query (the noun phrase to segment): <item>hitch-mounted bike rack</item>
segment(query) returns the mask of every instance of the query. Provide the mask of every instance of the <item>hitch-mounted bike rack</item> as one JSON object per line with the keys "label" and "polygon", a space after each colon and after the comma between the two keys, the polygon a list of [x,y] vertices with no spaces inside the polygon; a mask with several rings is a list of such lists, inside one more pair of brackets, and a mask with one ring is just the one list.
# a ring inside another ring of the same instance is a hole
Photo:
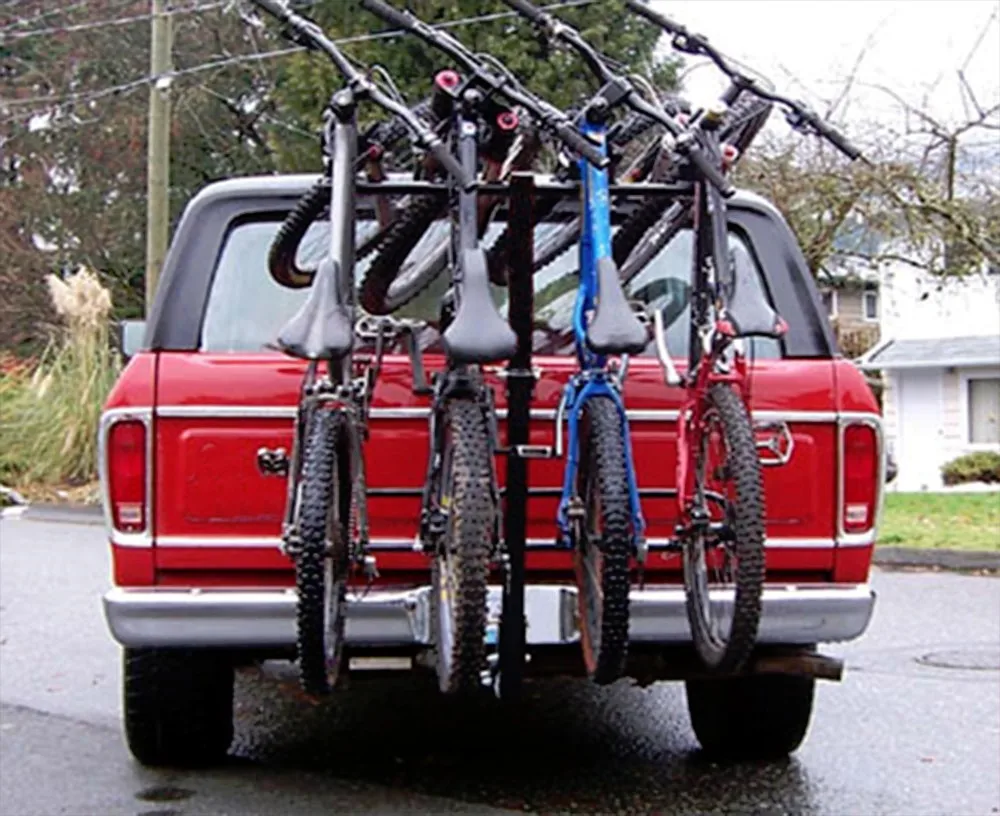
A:
{"label": "hitch-mounted bike rack", "polygon": [[517,173],[511,177],[508,224],[525,225],[511,251],[508,284],[508,320],[517,337],[517,350],[507,364],[505,381],[508,412],[506,428],[506,452],[507,462],[504,518],[506,573],[503,590],[499,642],[499,693],[502,700],[516,700],[521,692],[524,673],[526,632],[524,609],[526,532],[528,489],[528,457],[522,455],[523,446],[530,442],[530,408],[536,379],[532,367],[532,332],[534,309],[533,286],[533,256],[534,240],[533,215],[534,179],[530,173]]}

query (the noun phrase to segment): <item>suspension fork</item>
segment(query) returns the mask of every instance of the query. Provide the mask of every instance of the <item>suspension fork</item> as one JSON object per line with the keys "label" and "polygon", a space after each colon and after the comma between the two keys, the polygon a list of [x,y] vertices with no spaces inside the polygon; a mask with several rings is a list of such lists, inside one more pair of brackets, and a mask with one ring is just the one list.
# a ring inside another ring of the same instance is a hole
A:
{"label": "suspension fork", "polygon": [[572,546],[572,529],[571,508],[580,498],[576,493],[576,482],[579,463],[579,418],[585,404],[590,399],[597,397],[607,397],[614,403],[620,422],[619,427],[623,442],[634,550],[638,560],[644,561],[646,552],[645,533],[645,521],[642,513],[633,458],[628,418],[618,389],[611,384],[603,372],[595,372],[583,378],[579,375],[571,379],[564,391],[562,403],[556,417],[566,414],[568,423],[566,464],[562,492],[557,513],[557,524],[559,532],[559,542],[564,546]]}

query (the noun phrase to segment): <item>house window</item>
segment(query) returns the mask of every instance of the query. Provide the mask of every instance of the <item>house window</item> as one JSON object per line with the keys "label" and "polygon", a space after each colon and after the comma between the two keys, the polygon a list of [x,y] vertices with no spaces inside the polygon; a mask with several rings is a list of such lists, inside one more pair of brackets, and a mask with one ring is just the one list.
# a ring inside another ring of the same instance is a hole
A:
{"label": "house window", "polygon": [[821,298],[825,311],[831,319],[837,318],[838,312],[838,302],[836,290],[825,290],[821,292]]}
{"label": "house window", "polygon": [[867,290],[863,292],[863,315],[865,320],[869,322],[874,322],[878,320],[879,314],[879,294],[877,290]]}
{"label": "house window", "polygon": [[968,431],[970,444],[1000,445],[1000,378],[979,378],[967,380],[968,416]]}

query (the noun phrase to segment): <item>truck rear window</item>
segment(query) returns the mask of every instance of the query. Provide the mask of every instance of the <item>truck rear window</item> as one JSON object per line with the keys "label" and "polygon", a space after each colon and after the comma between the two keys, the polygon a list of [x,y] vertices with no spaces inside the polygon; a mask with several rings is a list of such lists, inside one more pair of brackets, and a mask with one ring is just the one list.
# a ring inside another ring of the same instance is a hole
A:
{"label": "truck rear window", "polygon": [[[306,297],[306,290],[285,289],[272,280],[265,266],[269,247],[281,221],[256,220],[239,223],[230,228],[216,267],[202,327],[201,350],[208,352],[255,352],[272,348],[281,326],[290,319]],[[629,298],[646,304],[647,309],[660,308],[671,298],[684,309],[674,308],[671,313],[677,315],[668,326],[668,347],[675,358],[687,356],[689,308],[686,295],[686,284],[690,278],[692,231],[683,230],[626,287]],[[544,354],[573,353],[571,319],[577,284],[577,251],[573,248],[535,276],[535,353]],[[450,284],[445,273],[395,315],[427,321],[427,328],[422,332],[421,345],[427,351],[440,351],[438,328],[440,300]],[[317,222],[309,229],[298,251],[298,267],[314,269],[325,248],[326,236],[325,223]],[[776,358],[782,356],[779,342],[755,337],[750,350],[755,358]],[[448,223],[441,221],[432,226],[415,250],[413,256],[434,246],[447,235]],[[744,255],[757,271],[758,286],[762,274],[744,238],[730,232],[731,251]],[[359,243],[376,229],[376,221],[358,219],[356,236]],[[494,297],[501,312],[506,313],[506,289],[494,286]],[[483,243],[487,246],[500,234],[503,225],[495,222],[488,230]],[[539,225],[535,240],[541,240],[547,231],[559,228],[557,223]],[[354,279],[360,284],[371,257],[358,264]],[[644,354],[655,354],[651,345]]]}

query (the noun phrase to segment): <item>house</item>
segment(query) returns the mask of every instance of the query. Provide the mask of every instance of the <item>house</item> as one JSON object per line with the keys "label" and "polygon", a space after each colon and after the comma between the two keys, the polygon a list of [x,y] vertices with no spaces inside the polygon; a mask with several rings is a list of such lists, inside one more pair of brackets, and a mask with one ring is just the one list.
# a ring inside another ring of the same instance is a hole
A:
{"label": "house", "polygon": [[829,276],[819,283],[820,296],[829,316],[840,346],[846,355],[855,357],[874,346],[880,338],[880,286],[877,273],[864,274],[855,273],[836,276]]}
{"label": "house", "polygon": [[903,267],[884,272],[880,294],[881,340],[857,360],[863,369],[881,373],[883,381],[883,409],[887,444],[898,465],[898,475],[889,488],[901,491],[937,490],[943,486],[940,468],[959,455],[979,450],[1000,451],[1000,275],[996,269],[962,278],[942,278]]}

